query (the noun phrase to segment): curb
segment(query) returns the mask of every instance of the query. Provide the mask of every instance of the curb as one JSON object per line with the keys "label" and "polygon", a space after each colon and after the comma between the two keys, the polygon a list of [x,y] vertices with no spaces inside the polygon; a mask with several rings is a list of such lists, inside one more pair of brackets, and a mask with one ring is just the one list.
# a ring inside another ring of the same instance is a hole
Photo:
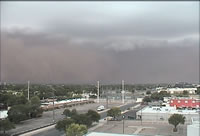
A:
{"label": "curb", "polygon": [[10,135],[12,136],[19,136],[19,135],[27,133],[33,131],[43,128],[51,126],[56,124],[56,121],[55,123],[51,123],[47,125],[41,126],[36,128],[23,131],[16,133]]}

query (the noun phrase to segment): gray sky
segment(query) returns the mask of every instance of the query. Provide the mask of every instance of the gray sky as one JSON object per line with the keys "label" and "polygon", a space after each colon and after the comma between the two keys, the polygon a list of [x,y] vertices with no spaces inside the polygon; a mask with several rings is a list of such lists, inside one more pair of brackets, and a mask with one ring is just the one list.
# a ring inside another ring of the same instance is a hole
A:
{"label": "gray sky", "polygon": [[1,60],[2,66],[1,77],[3,81],[12,82],[25,82],[29,79],[31,82],[42,83],[54,82],[57,83],[94,83],[98,80],[104,83],[119,83],[123,79],[128,83],[171,83],[184,81],[185,82],[199,82],[199,2],[1,2],[1,30],[2,36],[1,47],[2,45]]}

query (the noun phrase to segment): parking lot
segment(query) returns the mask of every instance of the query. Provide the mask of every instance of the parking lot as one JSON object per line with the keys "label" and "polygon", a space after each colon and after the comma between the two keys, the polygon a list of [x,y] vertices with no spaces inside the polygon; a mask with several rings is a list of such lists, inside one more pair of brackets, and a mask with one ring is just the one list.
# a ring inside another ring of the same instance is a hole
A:
{"label": "parking lot", "polygon": [[[144,122],[144,120],[141,124],[141,121],[135,120],[125,120],[124,123],[124,133],[127,134],[138,134],[156,136],[154,135],[172,136],[186,136],[187,134],[186,125],[179,125],[178,128],[178,132],[174,132],[172,131],[173,127],[172,125],[168,124],[168,122],[162,122],[164,121],[156,122]],[[99,127],[98,127],[94,130],[91,131],[98,132],[115,133],[123,133],[123,121],[109,121],[101,120]]]}

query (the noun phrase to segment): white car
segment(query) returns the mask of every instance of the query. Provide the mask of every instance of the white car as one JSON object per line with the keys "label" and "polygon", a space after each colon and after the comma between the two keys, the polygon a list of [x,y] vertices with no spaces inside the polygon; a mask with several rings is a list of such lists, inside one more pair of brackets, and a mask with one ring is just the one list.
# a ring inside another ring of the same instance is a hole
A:
{"label": "white car", "polygon": [[105,107],[102,105],[98,107],[97,110],[97,111],[101,111],[105,110]]}

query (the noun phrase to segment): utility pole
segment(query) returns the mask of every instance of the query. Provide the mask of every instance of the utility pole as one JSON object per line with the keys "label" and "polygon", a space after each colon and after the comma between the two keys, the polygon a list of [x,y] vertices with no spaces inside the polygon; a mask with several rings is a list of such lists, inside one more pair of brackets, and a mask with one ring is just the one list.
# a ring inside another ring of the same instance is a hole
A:
{"label": "utility pole", "polygon": [[141,127],[142,125],[142,106],[141,108]]}
{"label": "utility pole", "polygon": [[122,80],[122,93],[121,91],[122,95],[122,103],[124,103],[124,92],[125,94],[124,87],[124,80]]}
{"label": "utility pole", "polygon": [[28,81],[28,101],[29,99],[29,87],[30,81]]}
{"label": "utility pole", "polygon": [[108,91],[106,94],[106,107],[108,110]]}
{"label": "utility pole", "polygon": [[55,93],[53,88],[53,124],[55,121],[55,116],[54,105]]}
{"label": "utility pole", "polygon": [[99,103],[99,94],[100,96],[99,91],[99,81],[97,81],[97,103]]}
{"label": "utility pole", "polygon": [[122,116],[123,122],[123,135],[124,133],[124,122],[125,116],[124,115]]}
{"label": "utility pole", "polygon": [[53,91],[53,124],[55,121],[55,113],[54,108],[55,110],[54,105],[55,94],[55,90],[52,86],[51,84],[50,87]]}

